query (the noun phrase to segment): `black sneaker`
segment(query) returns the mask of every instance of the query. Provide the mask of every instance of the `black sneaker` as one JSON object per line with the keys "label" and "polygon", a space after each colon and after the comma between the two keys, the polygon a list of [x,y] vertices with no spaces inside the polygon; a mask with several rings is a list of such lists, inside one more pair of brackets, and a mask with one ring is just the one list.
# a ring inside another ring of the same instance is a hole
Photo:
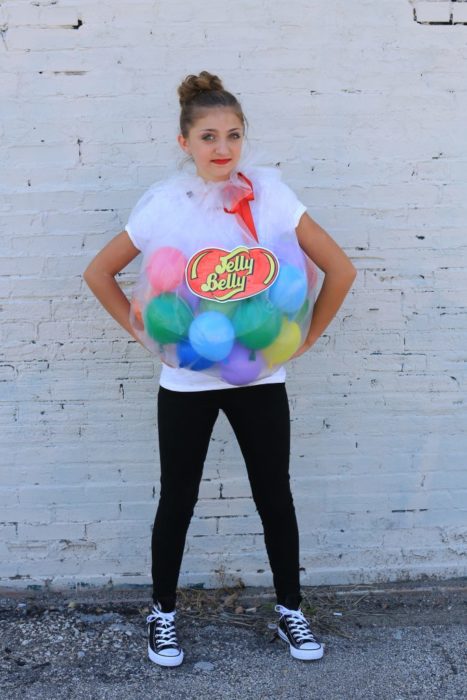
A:
{"label": "black sneaker", "polygon": [[296,610],[292,610],[280,605],[276,605],[275,609],[281,616],[277,628],[277,634],[281,639],[289,644],[292,657],[302,660],[316,660],[322,658],[324,651],[323,647],[316,639],[311,631],[309,623],[300,609]]}
{"label": "black sneaker", "polygon": [[180,665],[184,659],[184,654],[177,641],[175,626],[175,611],[171,612],[162,612],[158,604],[154,604],[150,614],[146,619],[148,626],[148,655],[150,660],[162,666],[167,666],[172,667]]}

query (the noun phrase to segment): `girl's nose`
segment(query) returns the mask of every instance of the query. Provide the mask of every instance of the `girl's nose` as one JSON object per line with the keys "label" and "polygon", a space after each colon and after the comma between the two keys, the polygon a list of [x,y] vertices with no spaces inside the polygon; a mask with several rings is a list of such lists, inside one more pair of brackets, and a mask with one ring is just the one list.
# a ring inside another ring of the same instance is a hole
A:
{"label": "girl's nose", "polygon": [[217,144],[216,151],[219,155],[229,154],[229,149],[228,144],[226,141],[219,140]]}

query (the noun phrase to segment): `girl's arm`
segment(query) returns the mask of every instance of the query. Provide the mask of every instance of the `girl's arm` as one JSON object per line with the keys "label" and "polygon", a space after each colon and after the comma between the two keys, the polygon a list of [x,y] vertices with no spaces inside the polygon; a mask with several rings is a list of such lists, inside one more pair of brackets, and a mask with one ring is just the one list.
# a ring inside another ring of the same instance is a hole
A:
{"label": "girl's arm", "polygon": [[109,242],[94,258],[83,273],[84,280],[103,306],[124,329],[134,338],[139,341],[132,328],[129,319],[130,303],[115,279],[115,275],[127,266],[140,252],[132,243],[126,231],[122,231]]}
{"label": "girl's arm", "polygon": [[303,345],[299,348],[293,357],[298,357],[309,349],[322,334],[334,317],[342,304],[357,274],[356,270],[349,258],[333,239],[306,213],[302,216],[296,229],[298,240],[301,247],[311,260],[324,272],[325,276],[320,292],[316,300],[308,333]]}

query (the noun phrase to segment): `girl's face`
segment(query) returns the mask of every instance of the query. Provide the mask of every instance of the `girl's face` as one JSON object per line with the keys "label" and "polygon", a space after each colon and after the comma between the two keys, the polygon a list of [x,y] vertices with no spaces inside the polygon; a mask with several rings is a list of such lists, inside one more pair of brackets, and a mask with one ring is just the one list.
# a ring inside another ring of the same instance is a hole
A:
{"label": "girl's face", "polygon": [[242,122],[234,112],[227,108],[211,108],[193,124],[186,139],[182,134],[178,135],[178,141],[182,149],[193,158],[198,174],[206,181],[218,181],[227,180],[240,159],[244,136],[244,130]]}

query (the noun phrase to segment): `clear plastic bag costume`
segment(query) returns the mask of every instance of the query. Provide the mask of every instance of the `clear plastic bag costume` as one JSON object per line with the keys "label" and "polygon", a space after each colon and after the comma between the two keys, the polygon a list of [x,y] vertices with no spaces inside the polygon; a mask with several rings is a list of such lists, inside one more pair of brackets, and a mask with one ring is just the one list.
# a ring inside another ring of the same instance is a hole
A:
{"label": "clear plastic bag costume", "polygon": [[[132,296],[130,318],[134,330],[145,346],[169,365],[216,376],[230,385],[245,385],[269,375],[290,359],[303,342],[309,327],[317,286],[317,269],[299,247],[295,231],[274,208],[279,205],[267,194],[280,179],[280,174],[272,168],[256,168],[246,174],[234,171],[227,182],[206,182],[197,176],[183,174],[153,186],[136,205],[129,218],[127,229],[144,241],[141,271]],[[253,219],[250,203],[257,198],[258,206]]]}

